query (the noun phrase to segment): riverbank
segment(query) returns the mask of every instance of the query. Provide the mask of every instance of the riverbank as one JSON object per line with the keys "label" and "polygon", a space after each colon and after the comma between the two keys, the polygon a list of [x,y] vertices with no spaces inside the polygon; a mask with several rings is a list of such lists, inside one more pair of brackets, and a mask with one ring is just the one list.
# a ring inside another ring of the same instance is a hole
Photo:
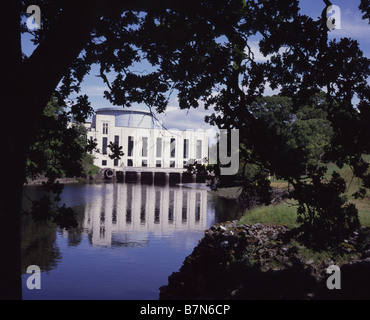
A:
{"label": "riverbank", "polygon": [[[87,181],[87,180],[76,178],[58,178],[56,181],[63,184],[70,183],[79,183]],[[30,185],[28,186],[37,185],[42,185],[42,184],[47,182],[49,180],[45,177],[38,177],[37,179],[31,180],[31,179],[26,182],[25,185]]]}
{"label": "riverbank", "polygon": [[[56,181],[62,184],[79,183],[101,182],[105,181],[103,175],[100,171],[99,173],[93,176],[81,177],[71,177],[57,178]],[[28,186],[37,185],[42,185],[43,183],[47,183],[48,179],[48,178],[42,175],[41,175],[34,179],[28,179],[26,183],[23,185],[30,185]]]}
{"label": "riverbank", "polygon": [[[260,223],[283,225],[293,228],[298,226],[297,221],[297,201],[291,200],[282,200],[282,196],[288,189],[288,183],[281,181],[271,182],[273,194],[273,200],[271,205],[267,206],[263,205],[257,206],[248,210],[244,210],[241,222],[249,224]],[[348,186],[347,191],[345,194],[350,202],[354,204],[358,210],[358,214],[361,225],[368,227],[370,227],[370,197],[368,196],[363,199],[357,199],[352,195],[358,190],[358,186],[356,183],[352,183],[352,176],[350,175],[349,168],[342,169],[344,170],[339,170],[344,176]],[[228,188],[220,188],[216,191],[210,191],[220,197],[227,199],[237,200],[242,190],[242,187],[230,187]],[[331,166],[331,171],[335,170]]]}
{"label": "riverbank", "polygon": [[[218,188],[217,190],[213,191],[217,196],[228,199],[232,199],[237,200],[242,191],[242,187],[240,186],[234,186],[236,187]],[[273,190],[276,194],[280,194],[288,189],[288,184],[285,182],[271,182],[271,187],[272,185]]]}
{"label": "riverbank", "polygon": [[[169,277],[168,285],[160,288],[160,299],[211,299],[310,299],[370,299],[370,247],[369,199],[355,200],[361,223],[365,225],[337,248],[316,252],[298,242],[293,231],[297,226],[297,207],[295,201],[281,201],[269,206],[258,206],[250,210],[246,210],[240,220],[218,225],[208,230],[191,255],[186,258],[180,270]],[[328,278],[327,269],[331,264],[341,267],[341,290],[328,290],[326,283]],[[238,187],[226,189],[220,189],[216,192],[217,196],[235,200],[242,190]],[[284,190],[284,186],[275,186],[274,190]]]}
{"label": "riverbank", "polygon": [[[169,277],[168,284],[160,288],[160,299],[164,300],[169,299],[209,300],[220,299],[370,299],[370,228],[362,227],[336,249],[319,252],[315,252],[300,244],[295,238],[292,229],[282,226],[275,226],[257,223],[253,225],[243,224],[233,221],[214,226],[207,230],[198,245],[185,260],[183,266]],[[338,265],[341,269],[341,290],[329,290],[325,284],[329,276],[326,272],[330,265]]]}

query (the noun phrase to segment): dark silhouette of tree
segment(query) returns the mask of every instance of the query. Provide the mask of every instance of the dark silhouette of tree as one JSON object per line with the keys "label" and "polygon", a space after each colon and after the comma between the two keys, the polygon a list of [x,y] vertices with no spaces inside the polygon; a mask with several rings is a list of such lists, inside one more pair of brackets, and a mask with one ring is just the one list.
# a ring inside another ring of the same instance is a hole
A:
{"label": "dark silhouette of tree", "polygon": [[[354,176],[361,179],[362,186],[355,196],[363,196],[369,186],[369,165],[362,156],[369,153],[370,143],[368,137],[370,133],[369,120],[369,59],[363,56],[357,41],[351,39],[329,40],[325,16],[326,8],[323,12],[323,18],[316,21],[304,16],[298,15],[292,20],[275,22],[276,27],[269,30],[260,42],[260,49],[263,54],[272,56],[266,63],[255,63],[242,58],[234,71],[235,81],[221,89],[218,95],[214,95],[208,99],[209,105],[215,105],[220,114],[210,117],[210,122],[226,128],[234,127],[240,129],[243,143],[247,151],[247,162],[258,163],[266,173],[272,173],[287,180],[295,189],[290,195],[299,201],[299,220],[302,224],[306,240],[313,245],[322,246],[337,243],[359,226],[357,210],[343,195],[346,190],[344,180],[335,172],[329,181],[323,178],[326,171],[325,162],[333,161],[340,167],[348,163],[353,170]],[[309,109],[304,110],[301,106],[313,107],[324,112],[332,132],[322,146],[312,144],[318,141],[305,134],[305,127],[315,125],[318,134],[320,126],[328,124],[322,117],[311,122],[298,120],[292,122],[291,115],[298,117],[304,115]],[[291,98],[291,109],[280,101],[269,101],[266,108],[256,114],[255,103],[257,99],[253,95],[264,90],[261,84],[269,83],[272,89],[280,89],[280,96]],[[309,149],[318,151],[325,146],[325,153],[321,152],[320,161],[316,164],[307,162],[311,158]],[[245,187],[248,196],[259,187],[254,178]],[[354,97],[359,100],[358,104],[354,104]],[[317,96],[324,89],[325,95]],[[364,1],[361,9],[365,8]],[[327,7],[331,3],[326,1]]]}
{"label": "dark silhouette of tree", "polygon": [[[281,86],[281,95],[292,98],[293,106],[309,103],[312,97],[325,87],[334,134],[330,159],[352,164],[357,176],[365,178],[366,166],[359,155],[369,152],[369,114],[368,110],[369,90],[366,80],[369,74],[368,60],[363,57],[356,41],[349,39],[328,41],[326,22],[323,18],[316,21],[299,13],[298,1],[285,1],[211,0],[178,2],[166,0],[151,1],[87,0],[76,1],[58,0],[13,1],[8,0],[4,9],[8,18],[7,31],[4,35],[3,74],[3,123],[0,127],[1,166],[6,187],[1,194],[0,223],[0,271],[1,297],[11,299],[21,298],[20,268],[20,222],[21,200],[27,155],[45,107],[53,94],[61,107],[69,96],[79,92],[81,83],[93,64],[98,64],[100,76],[108,86],[104,96],[115,105],[129,106],[133,102],[144,103],[160,113],[165,110],[171,93],[177,92],[180,108],[196,108],[203,99],[207,106],[213,105],[223,113],[223,119],[215,118],[215,123],[225,128],[235,127],[240,117],[252,127],[258,128],[248,107],[262,94],[267,80],[273,89]],[[31,32],[36,49],[28,58],[22,54],[21,33],[29,32],[22,20],[29,5],[38,5],[41,10],[41,28]],[[261,36],[260,49],[264,55],[273,54],[267,63],[256,63],[248,41],[254,35]],[[146,74],[135,73],[134,63],[147,60],[152,67]],[[88,100],[79,97],[74,111],[76,116],[87,111]],[[355,95],[361,100],[356,110],[351,102]],[[211,93],[220,87],[220,94],[215,97]],[[114,72],[116,76],[111,80],[109,72]],[[279,53],[280,48],[289,48],[283,53]],[[368,10],[364,0],[362,10]]]}
{"label": "dark silhouette of tree", "polygon": [[359,7],[360,9],[363,13],[363,19],[368,19],[370,24],[370,1],[368,0],[362,0],[360,5]]}
{"label": "dark silhouette of tree", "polygon": [[[53,98],[46,106],[43,113],[40,118],[40,124],[37,129],[31,146],[28,155],[26,170],[26,177],[30,179],[35,179],[39,175],[43,175],[48,178],[50,183],[54,183],[57,178],[66,177],[80,177],[84,172],[82,160],[85,156],[87,147],[86,130],[82,123],[87,118],[85,117],[75,119],[72,115],[72,111],[77,107],[74,105],[70,108],[60,107]],[[86,115],[91,114],[88,109]],[[78,109],[79,113],[82,110]]]}

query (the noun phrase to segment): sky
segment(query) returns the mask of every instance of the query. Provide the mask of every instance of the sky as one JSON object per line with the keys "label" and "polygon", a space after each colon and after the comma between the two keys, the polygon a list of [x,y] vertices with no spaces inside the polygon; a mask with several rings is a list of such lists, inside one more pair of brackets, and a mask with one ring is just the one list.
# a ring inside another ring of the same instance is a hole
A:
{"label": "sky", "polygon": [[[370,25],[367,20],[362,20],[361,13],[358,8],[360,0],[337,0],[331,2],[340,8],[341,24],[341,29],[331,31],[329,34],[330,38],[334,38],[349,37],[358,40],[361,49],[366,57],[370,58]],[[205,110],[201,105],[198,109],[184,110],[178,109],[178,102],[176,96],[172,95],[170,98],[168,107],[165,113],[157,116],[166,128],[176,128],[181,130],[188,129],[199,129],[206,130],[210,138],[214,137],[217,129],[212,127],[204,121],[204,117],[211,114],[213,110]],[[93,66],[89,75],[87,75],[82,85],[80,94],[84,94],[88,95],[91,106],[95,109],[112,106],[109,101],[103,97],[103,93],[106,87],[101,78],[97,77],[99,73],[96,67]],[[300,0],[301,12],[315,19],[321,16],[321,13],[324,7],[324,2],[321,0]],[[255,59],[261,61],[267,59],[258,51],[258,41],[253,41],[250,45],[255,55]],[[22,42],[23,50],[26,55],[32,54],[33,48],[26,35]],[[265,95],[271,95],[276,93],[267,86],[265,90]],[[147,110],[147,107],[143,105],[133,105],[135,108]],[[42,7],[41,9],[41,18],[42,16]]]}

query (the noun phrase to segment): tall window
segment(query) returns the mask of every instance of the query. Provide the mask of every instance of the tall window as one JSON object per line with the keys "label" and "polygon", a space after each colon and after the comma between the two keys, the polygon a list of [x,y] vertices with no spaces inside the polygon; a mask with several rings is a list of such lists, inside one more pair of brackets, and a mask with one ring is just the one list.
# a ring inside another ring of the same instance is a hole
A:
{"label": "tall window", "polygon": [[186,159],[189,157],[189,139],[184,139],[184,147],[183,158]]}
{"label": "tall window", "polygon": [[175,138],[171,138],[170,143],[170,157],[173,158],[175,157],[175,145],[176,141]]}
{"label": "tall window", "polygon": [[146,137],[142,137],[142,157],[147,157],[148,155],[148,138]]}
{"label": "tall window", "polygon": [[114,143],[118,148],[119,144],[119,137],[120,136],[116,135],[114,137]]}
{"label": "tall window", "polygon": [[162,156],[162,138],[157,138],[156,149],[156,157],[158,157],[158,158]]}
{"label": "tall window", "polygon": [[128,139],[128,155],[129,157],[133,156],[134,141],[134,137],[133,136],[129,136]]}
{"label": "tall window", "polygon": [[[90,142],[93,142],[93,136],[90,136]],[[93,154],[93,150],[90,150],[89,153],[92,154]]]}
{"label": "tall window", "polygon": [[[119,144],[119,137],[120,136],[116,135],[114,137],[114,143],[118,148]],[[119,162],[119,161],[118,159],[114,159],[114,166],[118,166]]]}
{"label": "tall window", "polygon": [[108,139],[107,137],[103,137],[102,142],[102,151],[103,155],[106,155],[107,153],[107,139]]}
{"label": "tall window", "polygon": [[202,157],[202,140],[197,140],[196,149],[196,157],[197,159],[201,159]]}
{"label": "tall window", "polygon": [[103,134],[108,134],[108,123],[103,123]]}

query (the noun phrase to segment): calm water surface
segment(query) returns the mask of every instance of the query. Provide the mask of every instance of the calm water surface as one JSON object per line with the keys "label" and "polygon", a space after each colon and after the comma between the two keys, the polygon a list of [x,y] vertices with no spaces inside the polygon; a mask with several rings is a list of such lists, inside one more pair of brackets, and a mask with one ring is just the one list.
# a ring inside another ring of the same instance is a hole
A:
{"label": "calm water surface", "polygon": [[[29,274],[24,273],[22,277],[24,299],[159,299],[159,287],[168,284],[168,276],[180,268],[186,256],[190,254],[204,234],[205,229],[216,223],[237,218],[239,214],[239,208],[235,201],[222,199],[209,192],[203,187],[195,185],[189,186],[163,186],[139,184],[126,184],[105,183],[101,184],[74,184],[66,185],[62,195],[62,202],[73,207],[78,214],[79,227],[68,231],[62,230],[49,223],[35,223],[25,216],[23,223],[22,255],[23,273],[29,265],[38,265],[41,269],[41,290],[28,290],[26,284]],[[26,187],[27,197],[36,198],[42,194],[41,186]],[[27,207],[26,197],[23,206]]]}

